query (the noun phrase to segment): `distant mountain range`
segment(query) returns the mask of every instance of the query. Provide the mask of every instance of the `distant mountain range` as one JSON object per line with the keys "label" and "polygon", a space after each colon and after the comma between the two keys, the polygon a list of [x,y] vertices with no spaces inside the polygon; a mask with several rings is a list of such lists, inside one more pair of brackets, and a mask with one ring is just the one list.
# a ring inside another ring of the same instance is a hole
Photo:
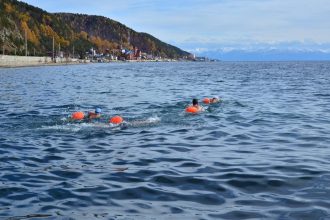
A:
{"label": "distant mountain range", "polygon": [[105,51],[116,51],[121,48],[132,49],[135,47],[146,53],[169,58],[178,58],[189,55],[189,53],[169,44],[163,42],[147,33],[140,33],[133,30],[120,23],[106,17],[64,13],[49,13],[41,9],[16,0],[0,0],[0,40],[1,52],[3,47],[7,53],[25,54],[25,35],[27,40],[29,54],[42,55],[51,53],[53,46],[53,37],[57,48],[59,48],[67,54],[73,52],[73,47],[76,54],[84,55],[86,51],[92,48],[96,49],[101,53]]}
{"label": "distant mountain range", "polygon": [[301,61],[323,61],[330,60],[330,53],[319,51],[305,51],[283,50],[256,50],[252,51],[235,49],[237,50],[226,51],[220,50],[213,50],[198,52],[195,54],[198,56],[203,56],[215,59],[226,61]]}
{"label": "distant mountain range", "polygon": [[203,56],[208,57],[213,59],[217,59],[227,61],[293,61],[297,60],[308,61],[308,60],[315,61],[330,60],[330,43],[300,42],[289,42],[267,43],[252,43],[244,42],[239,44],[235,44],[199,43],[190,42],[190,43],[179,44],[179,46],[186,48],[191,48],[187,50],[197,56]]}

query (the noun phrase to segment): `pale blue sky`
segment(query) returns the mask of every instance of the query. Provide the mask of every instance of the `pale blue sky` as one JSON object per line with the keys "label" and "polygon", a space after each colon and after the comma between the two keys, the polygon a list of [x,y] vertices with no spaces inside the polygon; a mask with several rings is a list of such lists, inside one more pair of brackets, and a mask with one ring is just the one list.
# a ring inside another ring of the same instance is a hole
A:
{"label": "pale blue sky", "polygon": [[137,31],[149,33],[162,40],[191,50],[199,48],[210,49],[216,45],[221,48],[227,45],[241,47],[250,47],[257,44],[263,44],[276,45],[284,43],[286,45],[291,42],[306,45],[322,45],[330,42],[330,30],[329,26],[330,16],[330,0],[324,0],[165,0],[96,0],[25,0],[23,1],[51,12],[69,12],[102,15],[118,21]]}

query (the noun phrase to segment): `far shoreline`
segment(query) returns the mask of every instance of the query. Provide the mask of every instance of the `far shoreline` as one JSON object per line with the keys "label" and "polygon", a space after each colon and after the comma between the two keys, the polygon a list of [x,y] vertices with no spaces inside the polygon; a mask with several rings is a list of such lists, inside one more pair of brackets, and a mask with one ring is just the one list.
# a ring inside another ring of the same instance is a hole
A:
{"label": "far shoreline", "polygon": [[26,64],[22,65],[18,64],[14,65],[0,65],[0,69],[3,68],[3,69],[12,68],[18,68],[35,67],[39,67],[58,66],[67,66],[80,65],[99,64],[103,64],[122,63],[155,63],[178,62],[187,62],[185,61],[164,61],[154,60],[136,61],[128,60],[126,61],[118,61],[100,62],[89,62],[91,61],[85,62],[71,62],[53,63],[48,63],[30,64]]}
{"label": "far shoreline", "polygon": [[187,62],[188,60],[165,59],[149,60],[103,60],[103,61],[83,59],[61,58],[63,59],[56,58],[57,62],[53,62],[51,57],[42,57],[22,56],[0,55],[0,68],[17,68],[32,67],[55,66],[78,65],[94,64],[101,63],[105,64],[108,63],[136,63],[155,62],[153,63],[162,62],[160,63],[167,62]]}
{"label": "far shoreline", "polygon": [[82,65],[86,65],[91,63],[83,63],[71,62],[69,63],[49,63],[33,64],[16,65],[0,65],[0,69],[6,69],[19,68],[36,67],[40,67],[57,66],[65,66]]}
{"label": "far shoreline", "polygon": [[161,62],[173,62],[188,61],[188,60],[161,58],[163,59],[147,59],[125,60],[121,60],[99,59],[79,59],[67,57],[68,58],[62,58],[56,57],[55,60],[50,57],[44,56],[25,56],[5,55],[0,55],[0,68],[11,68],[30,67],[53,66],[77,65],[84,64],[107,63],[128,63]]}

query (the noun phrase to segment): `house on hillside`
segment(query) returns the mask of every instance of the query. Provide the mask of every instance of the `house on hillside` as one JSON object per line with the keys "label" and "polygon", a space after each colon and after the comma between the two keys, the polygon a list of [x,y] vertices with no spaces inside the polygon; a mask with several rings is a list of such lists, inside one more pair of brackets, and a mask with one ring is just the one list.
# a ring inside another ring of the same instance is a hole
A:
{"label": "house on hillside", "polygon": [[126,60],[141,60],[142,56],[142,54],[141,50],[140,50],[136,47],[134,47],[133,50],[122,49],[122,54],[121,58]]}

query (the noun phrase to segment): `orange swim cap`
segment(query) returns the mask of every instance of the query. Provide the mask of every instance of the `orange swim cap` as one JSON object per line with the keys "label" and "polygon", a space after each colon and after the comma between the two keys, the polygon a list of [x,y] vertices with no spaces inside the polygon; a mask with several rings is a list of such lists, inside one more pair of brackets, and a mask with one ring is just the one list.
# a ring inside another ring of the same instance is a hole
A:
{"label": "orange swim cap", "polygon": [[123,122],[123,118],[120,116],[116,116],[112,117],[109,121],[109,123],[115,124],[119,124]]}
{"label": "orange swim cap", "polygon": [[188,113],[198,113],[198,109],[196,107],[192,106],[189,106],[184,110]]}
{"label": "orange swim cap", "polygon": [[211,102],[212,101],[208,98],[204,98],[203,101],[204,104],[210,104]]}
{"label": "orange swim cap", "polygon": [[71,119],[80,120],[84,119],[84,113],[82,112],[74,112],[71,117],[73,118]]}

